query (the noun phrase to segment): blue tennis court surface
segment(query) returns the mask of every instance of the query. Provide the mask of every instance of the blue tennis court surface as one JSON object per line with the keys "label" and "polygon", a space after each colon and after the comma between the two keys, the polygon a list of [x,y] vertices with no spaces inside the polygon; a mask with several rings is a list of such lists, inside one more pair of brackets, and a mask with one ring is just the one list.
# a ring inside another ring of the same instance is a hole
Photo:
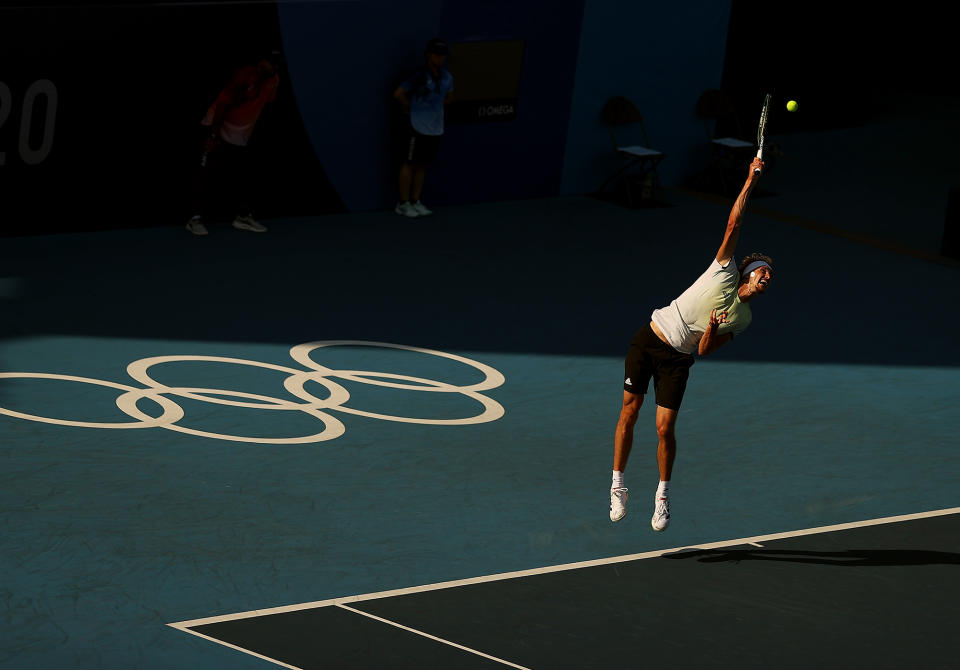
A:
{"label": "blue tennis court surface", "polygon": [[[756,304],[752,328],[726,348],[695,364],[678,425],[679,454],[672,489],[673,525],[662,535],[650,531],[648,502],[656,485],[652,400],[642,408],[629,470],[630,513],[616,526],[607,517],[612,438],[620,404],[622,359],[632,333],[706,267],[716,250],[730,206],[674,192],[671,207],[633,211],[583,197],[450,207],[428,221],[405,222],[386,212],[274,221],[269,234],[255,239],[223,228],[200,240],[176,228],[6,240],[2,249],[4,322],[0,350],[0,574],[4,574],[0,663],[7,667],[264,668],[271,662],[184,633],[166,624],[481,576],[956,507],[960,388],[954,304],[958,268],[790,223],[789,194],[756,200],[771,216],[747,215],[739,253],[765,249],[777,262],[776,286]],[[950,555],[932,570],[955,569],[949,531],[931,531],[931,541],[877,534],[851,544],[835,533],[829,545],[796,551],[919,550]],[[588,654],[590,642],[559,623],[523,634]],[[687,560],[678,590],[731,564]],[[565,587],[531,593],[541,613],[558,609]],[[869,569],[880,579],[889,566],[835,567],[826,557],[817,575]],[[310,627],[316,640],[340,640],[339,623]],[[453,648],[442,644],[446,667],[473,667]],[[531,667],[561,667],[539,658],[533,646],[517,656]],[[793,579],[796,561],[762,579]],[[648,583],[639,577],[622,595],[625,603]],[[420,648],[396,628],[382,634]],[[603,591],[603,576],[578,589]],[[349,341],[309,350],[298,344]],[[751,622],[765,611],[745,603]],[[901,559],[896,575],[913,569]]]}

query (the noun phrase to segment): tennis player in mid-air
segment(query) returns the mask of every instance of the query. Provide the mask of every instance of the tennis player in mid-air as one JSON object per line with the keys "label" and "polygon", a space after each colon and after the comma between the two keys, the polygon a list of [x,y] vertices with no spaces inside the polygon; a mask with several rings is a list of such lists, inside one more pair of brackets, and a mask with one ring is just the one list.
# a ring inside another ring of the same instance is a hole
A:
{"label": "tennis player in mid-air", "polygon": [[633,337],[626,357],[623,402],[615,435],[613,474],[610,496],[610,520],[616,522],[625,517],[628,494],[623,477],[632,445],[634,424],[652,376],[657,406],[656,423],[658,438],[657,458],[660,480],[656,495],[651,523],[654,530],[663,532],[670,523],[669,485],[676,452],[675,425],[695,352],[704,357],[739,335],[752,321],[750,302],[766,291],[774,275],[773,262],[769,257],[756,253],[746,256],[737,266],[734,257],[746,203],[763,170],[763,161],[757,157],[751,164],[748,177],[731,210],[723,240],[714,260],[693,284],[669,305],[653,311],[650,323],[639,330]]}

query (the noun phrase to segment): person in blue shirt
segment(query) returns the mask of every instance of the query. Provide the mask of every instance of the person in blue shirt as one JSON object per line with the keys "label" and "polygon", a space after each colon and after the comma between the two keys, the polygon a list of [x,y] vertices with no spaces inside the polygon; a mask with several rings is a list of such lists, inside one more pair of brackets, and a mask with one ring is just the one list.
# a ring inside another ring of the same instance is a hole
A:
{"label": "person in blue shirt", "polygon": [[439,39],[433,39],[427,45],[425,51],[425,65],[416,75],[399,85],[393,94],[410,120],[404,139],[404,161],[399,174],[399,201],[395,208],[395,213],[409,217],[425,216],[433,213],[420,200],[427,166],[435,158],[444,129],[444,107],[447,103],[453,90],[453,76],[445,69],[449,51],[448,45]]}

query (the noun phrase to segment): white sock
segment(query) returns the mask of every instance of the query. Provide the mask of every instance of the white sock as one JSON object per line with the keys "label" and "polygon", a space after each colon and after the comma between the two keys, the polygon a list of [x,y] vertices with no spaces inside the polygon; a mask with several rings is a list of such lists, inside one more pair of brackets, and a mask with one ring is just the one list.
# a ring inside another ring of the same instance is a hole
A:
{"label": "white sock", "polygon": [[623,471],[613,470],[612,476],[612,480],[611,489],[622,488],[623,486],[623,479],[624,475]]}
{"label": "white sock", "polygon": [[666,481],[660,480],[656,495],[656,498],[669,497],[669,480]]}

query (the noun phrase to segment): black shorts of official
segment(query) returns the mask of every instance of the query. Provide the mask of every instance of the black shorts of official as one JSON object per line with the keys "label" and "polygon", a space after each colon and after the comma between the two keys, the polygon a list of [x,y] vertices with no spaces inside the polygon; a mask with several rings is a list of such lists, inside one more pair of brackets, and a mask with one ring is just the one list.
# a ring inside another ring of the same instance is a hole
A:
{"label": "black shorts of official", "polygon": [[426,165],[433,162],[437,154],[442,135],[425,135],[418,132],[411,127],[408,129],[406,149],[404,159],[407,164],[420,165]]}
{"label": "black shorts of official", "polygon": [[658,338],[649,323],[633,335],[625,361],[624,391],[640,395],[646,394],[650,378],[653,378],[656,402],[659,406],[674,410],[679,410],[685,390],[690,368],[695,362],[694,355],[681,353]]}

